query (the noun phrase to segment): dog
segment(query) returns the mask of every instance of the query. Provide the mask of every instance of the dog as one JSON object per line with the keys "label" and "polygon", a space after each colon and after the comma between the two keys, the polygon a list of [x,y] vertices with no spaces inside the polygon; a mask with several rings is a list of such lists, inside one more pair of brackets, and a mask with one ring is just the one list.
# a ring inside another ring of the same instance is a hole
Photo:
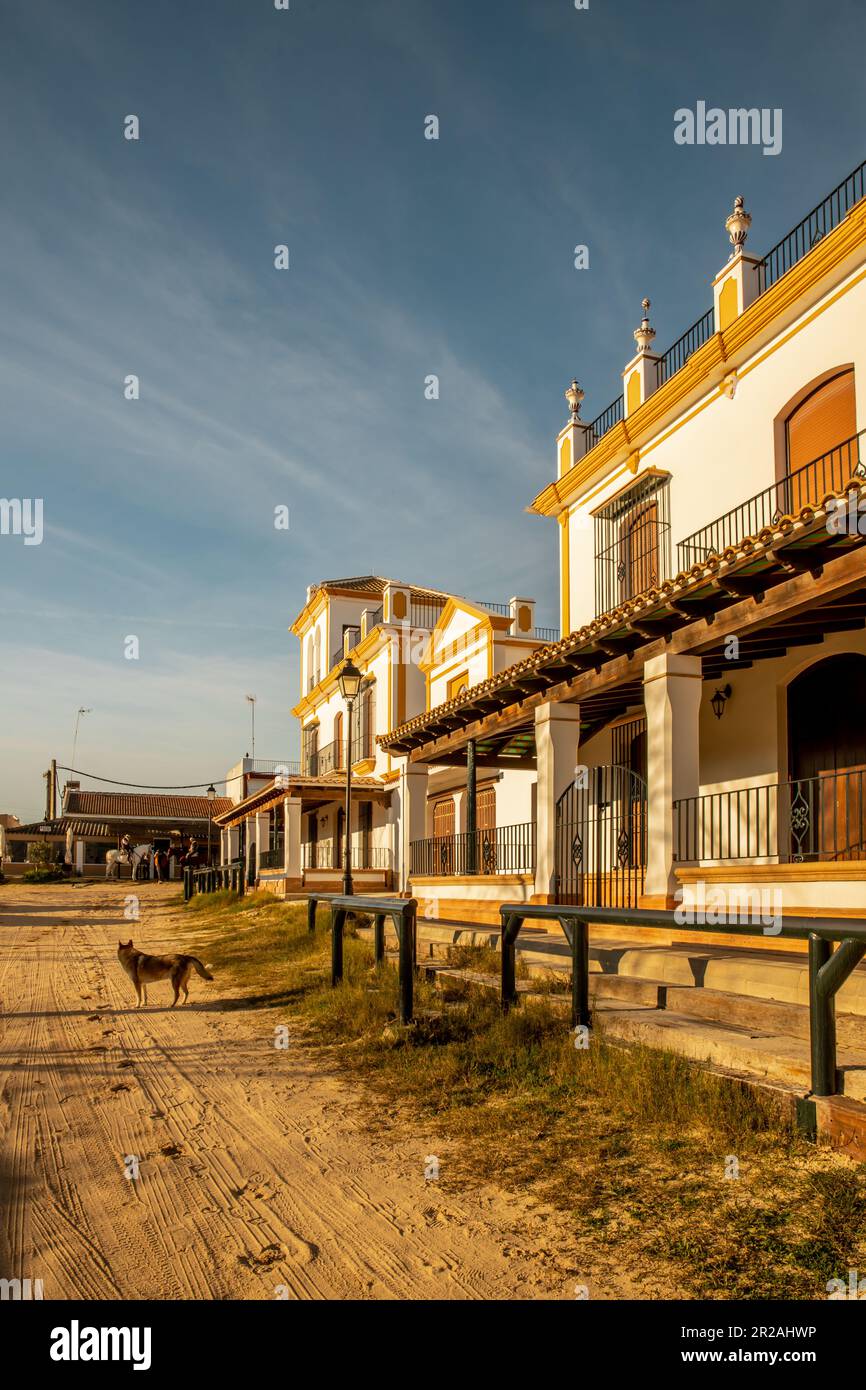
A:
{"label": "dog", "polygon": [[181,990],[184,995],[184,1003],[188,1003],[188,982],[193,969],[204,979],[210,981],[214,978],[198,958],[191,955],[179,954],[164,956],[149,955],[135,948],[131,939],[128,943],[118,942],[118,959],[135,986],[138,999],[137,1007],[147,1004],[146,984],[164,979],[170,980],[174,990],[174,998],[170,1008],[176,1007]]}

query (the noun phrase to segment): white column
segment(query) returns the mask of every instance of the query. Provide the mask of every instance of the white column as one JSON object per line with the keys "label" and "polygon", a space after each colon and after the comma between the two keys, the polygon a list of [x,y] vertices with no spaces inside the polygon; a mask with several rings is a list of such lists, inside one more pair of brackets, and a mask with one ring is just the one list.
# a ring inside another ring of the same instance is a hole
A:
{"label": "white column", "polygon": [[406,758],[402,764],[399,784],[398,855],[399,890],[404,892],[408,890],[411,871],[411,841],[424,839],[426,834],[426,816],[428,769],[426,765],[410,763]]}
{"label": "white column", "polygon": [[699,794],[699,715],[702,692],[702,673],[700,657],[667,654],[650,659],[644,667],[644,699],[647,727],[648,800],[647,821],[647,865],[644,896],[662,899],[671,907],[677,884],[674,874],[674,800]]}
{"label": "white column", "polygon": [[287,878],[300,881],[302,877],[301,858],[301,835],[302,813],[300,797],[286,797],[283,804],[284,808],[284,873]]}
{"label": "white column", "polygon": [[75,870],[78,875],[83,875],[85,859],[85,841],[82,839],[77,839],[75,843]]}
{"label": "white column", "polygon": [[580,727],[580,707],[573,703],[546,703],[537,707],[535,713],[535,729],[537,776],[535,900],[542,902],[553,902],[555,891],[555,805],[574,777],[578,759]]}
{"label": "white column", "polygon": [[256,863],[257,876],[261,871],[261,856],[269,849],[269,836],[270,818],[268,812],[256,812],[255,819]]}

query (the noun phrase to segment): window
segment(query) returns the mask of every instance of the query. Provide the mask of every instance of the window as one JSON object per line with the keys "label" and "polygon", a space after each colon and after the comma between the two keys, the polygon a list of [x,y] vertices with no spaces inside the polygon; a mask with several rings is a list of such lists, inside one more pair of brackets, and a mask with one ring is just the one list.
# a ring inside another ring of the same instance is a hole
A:
{"label": "window", "polygon": [[434,838],[454,835],[455,821],[455,803],[453,797],[447,797],[434,803]]}
{"label": "window", "polygon": [[334,724],[334,768],[339,769],[344,767],[344,732],[343,713],[339,712],[335,715]]}
{"label": "window", "polygon": [[478,791],[476,799],[476,829],[480,831],[493,830],[496,826],[496,806],[495,787],[491,786]]}
{"label": "window", "polygon": [[808,504],[822,501],[827,492],[840,490],[854,473],[859,461],[859,452],[856,441],[849,445],[857,431],[853,370],[845,370],[825,381],[802,400],[787,418],[785,436],[788,480],[788,495],[783,504],[785,509],[795,513]]}
{"label": "window", "polygon": [[469,689],[469,678],[467,670],[449,680],[447,686],[447,699],[450,700],[457,698]]}
{"label": "window", "polygon": [[595,516],[596,612],[600,615],[645,592],[670,576],[670,535],[668,477],[652,474],[606,504]]}

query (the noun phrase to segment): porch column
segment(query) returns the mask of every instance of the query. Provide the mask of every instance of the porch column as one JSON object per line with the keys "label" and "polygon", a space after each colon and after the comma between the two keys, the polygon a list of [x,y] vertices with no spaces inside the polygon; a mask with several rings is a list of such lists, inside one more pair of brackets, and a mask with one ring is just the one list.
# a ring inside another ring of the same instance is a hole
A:
{"label": "porch column", "polygon": [[536,855],[534,898],[540,902],[555,902],[556,885],[555,840],[555,805],[574,777],[579,754],[580,706],[573,703],[548,703],[537,706],[535,713],[535,733],[537,768]]}
{"label": "porch column", "polygon": [[301,857],[301,797],[286,797],[283,802],[284,814],[284,873],[287,879],[297,880],[299,884],[302,878]]}
{"label": "porch column", "polygon": [[78,838],[75,843],[75,870],[77,875],[83,875],[85,860],[85,840]]}
{"label": "porch column", "polygon": [[399,785],[398,832],[398,857],[399,891],[408,892],[411,869],[411,841],[425,839],[426,826],[428,767],[422,764],[411,764],[407,757],[402,764]]}
{"label": "porch column", "polygon": [[255,817],[256,863],[257,875],[260,874],[262,866],[261,861],[263,856],[268,850],[270,846],[269,838],[270,824],[270,817],[268,812],[256,812]]}
{"label": "porch column", "polygon": [[647,728],[648,805],[647,812],[647,861],[644,897],[657,899],[653,906],[673,906],[676,881],[674,874],[675,823],[673,803],[677,799],[699,795],[699,715],[702,692],[702,673],[700,657],[665,654],[648,660],[644,669],[644,700]]}
{"label": "porch column", "polygon": [[232,826],[227,828],[225,832],[226,838],[226,862],[231,862],[239,857],[240,853],[240,826]]}
{"label": "porch column", "polygon": [[476,831],[477,827],[477,805],[476,750],[475,739],[470,739],[467,744],[467,775],[466,820],[467,842],[466,869],[469,874],[477,873]]}

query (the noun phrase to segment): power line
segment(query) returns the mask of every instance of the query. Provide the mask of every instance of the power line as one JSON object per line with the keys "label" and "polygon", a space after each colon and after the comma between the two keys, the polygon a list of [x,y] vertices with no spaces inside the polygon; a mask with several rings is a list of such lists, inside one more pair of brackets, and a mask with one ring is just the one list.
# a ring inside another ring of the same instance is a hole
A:
{"label": "power line", "polygon": [[213,779],[211,783],[176,785],[166,785],[130,783],[107,778],[62,765],[58,765],[59,770],[71,772],[83,777],[112,785],[128,787],[143,790],[196,790],[206,788],[212,785],[216,785],[217,781],[225,782],[227,778]]}

